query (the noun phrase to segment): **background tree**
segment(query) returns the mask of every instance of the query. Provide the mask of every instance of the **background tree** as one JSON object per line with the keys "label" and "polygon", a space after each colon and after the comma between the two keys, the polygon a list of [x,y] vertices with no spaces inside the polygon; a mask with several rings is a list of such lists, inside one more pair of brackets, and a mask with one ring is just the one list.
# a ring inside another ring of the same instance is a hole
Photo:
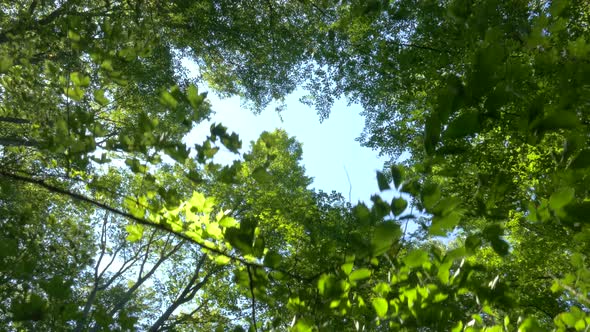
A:
{"label": "background tree", "polygon": [[[5,329],[215,329],[230,328],[316,330],[510,330],[585,330],[590,324],[588,313],[590,231],[588,225],[588,60],[588,5],[583,1],[414,1],[275,2],[193,1],[91,2],[76,0],[32,2],[3,2],[0,38],[0,203],[5,251],[0,278],[7,283],[0,313]],[[304,83],[311,92],[308,100],[326,117],[333,100],[343,94],[363,105],[368,124],[362,142],[396,159],[405,150],[412,154],[402,167],[394,162],[376,176],[379,190],[397,190],[391,204],[376,194],[370,204],[345,205],[339,197],[308,191],[298,143],[283,132],[264,133],[242,160],[223,167],[212,159],[220,147],[239,154],[242,141],[221,124],[213,124],[205,141],[191,149],[181,141],[194,125],[208,116],[211,108],[194,85],[202,78],[223,95],[243,95],[258,110]],[[194,80],[188,79],[177,64],[186,56],[197,62],[200,75]],[[63,254],[74,239],[81,247],[72,257]],[[422,228],[407,234],[409,220]],[[99,255],[92,263],[93,239]],[[118,262],[102,269],[103,261]],[[451,235],[450,243],[436,240]]]}

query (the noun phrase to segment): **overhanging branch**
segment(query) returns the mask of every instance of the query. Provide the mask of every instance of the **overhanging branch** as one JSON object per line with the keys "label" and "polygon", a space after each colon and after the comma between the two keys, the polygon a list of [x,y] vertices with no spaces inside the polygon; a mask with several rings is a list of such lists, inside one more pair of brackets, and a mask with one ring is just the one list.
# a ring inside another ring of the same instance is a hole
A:
{"label": "overhanging branch", "polygon": [[280,272],[292,278],[304,281],[311,281],[317,278],[320,274],[309,277],[300,276],[286,270],[266,266],[262,264],[248,261],[243,258],[234,256],[214,247],[200,242],[182,233],[178,233],[171,230],[164,225],[154,223],[103,203],[78,193],[72,192],[48,183],[42,180],[32,178],[7,172],[0,170],[0,176],[6,178],[22,182],[36,185],[56,194],[67,196],[78,201],[84,202],[135,222],[139,224],[161,230],[173,234],[202,248],[228,258],[232,261],[240,263],[247,267],[255,267],[264,268]]}

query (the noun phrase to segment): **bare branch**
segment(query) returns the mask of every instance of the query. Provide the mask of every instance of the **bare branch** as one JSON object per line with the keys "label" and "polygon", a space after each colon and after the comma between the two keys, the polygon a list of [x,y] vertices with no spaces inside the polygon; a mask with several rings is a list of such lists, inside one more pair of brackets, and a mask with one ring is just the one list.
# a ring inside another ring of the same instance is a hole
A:
{"label": "bare branch", "polygon": [[208,281],[211,276],[216,273],[219,269],[212,271],[205,276],[200,282],[196,283],[200,273],[201,268],[205,262],[207,257],[206,255],[202,255],[198,262],[194,272],[191,278],[181,293],[176,299],[152,325],[148,331],[153,332],[160,330],[163,325],[170,317],[175,310],[183,304],[193,299],[196,294]]}

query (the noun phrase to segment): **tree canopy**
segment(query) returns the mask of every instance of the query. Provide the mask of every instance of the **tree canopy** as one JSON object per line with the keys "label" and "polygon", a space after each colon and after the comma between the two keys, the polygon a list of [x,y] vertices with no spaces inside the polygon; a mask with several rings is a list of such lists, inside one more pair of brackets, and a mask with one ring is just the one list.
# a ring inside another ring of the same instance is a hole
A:
{"label": "tree canopy", "polygon": [[[590,3],[581,0],[315,1],[144,0],[140,1],[30,0],[0,2],[0,330],[15,331],[458,331],[586,331],[590,330],[590,128]],[[196,125],[209,118],[216,107],[208,102],[204,86],[223,96],[239,96],[256,113],[301,87],[308,92],[301,101],[317,109],[320,120],[329,116],[333,102],[342,96],[362,106],[367,126],[358,141],[391,159],[376,175],[375,188],[394,193],[391,203],[379,194],[353,205],[339,194],[314,190],[301,162],[303,147],[283,130],[268,131],[244,148],[237,129],[213,123],[204,142],[187,147],[185,139]],[[234,162],[220,164],[214,156],[222,149],[234,154]],[[197,73],[191,76],[181,62],[196,62]]]}

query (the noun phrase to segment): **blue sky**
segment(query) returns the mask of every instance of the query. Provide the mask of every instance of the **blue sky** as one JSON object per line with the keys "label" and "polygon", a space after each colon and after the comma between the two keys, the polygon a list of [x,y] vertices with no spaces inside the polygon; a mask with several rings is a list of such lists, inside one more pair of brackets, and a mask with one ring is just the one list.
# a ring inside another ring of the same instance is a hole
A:
{"label": "blue sky", "polygon": [[[239,98],[222,99],[210,92],[208,96],[215,114],[209,122],[203,123],[193,130],[187,139],[188,144],[201,143],[209,132],[209,127],[212,122],[221,123],[239,135],[243,143],[243,148],[247,150],[250,142],[256,140],[262,131],[270,131],[280,127],[303,144],[303,161],[307,175],[313,177],[314,181],[312,187],[329,192],[333,190],[340,192],[348,201],[350,192],[351,203],[362,201],[368,202],[372,194],[378,192],[375,171],[382,169],[386,158],[378,156],[377,152],[361,146],[355,139],[360,135],[364,126],[364,119],[359,113],[362,109],[357,105],[348,106],[343,100],[335,103],[331,116],[321,123],[315,110],[298,102],[302,93],[295,93],[286,99],[287,109],[282,112],[280,117],[271,107],[258,115],[241,107]],[[217,161],[221,162],[235,159],[235,155],[228,152],[220,152]]]}

